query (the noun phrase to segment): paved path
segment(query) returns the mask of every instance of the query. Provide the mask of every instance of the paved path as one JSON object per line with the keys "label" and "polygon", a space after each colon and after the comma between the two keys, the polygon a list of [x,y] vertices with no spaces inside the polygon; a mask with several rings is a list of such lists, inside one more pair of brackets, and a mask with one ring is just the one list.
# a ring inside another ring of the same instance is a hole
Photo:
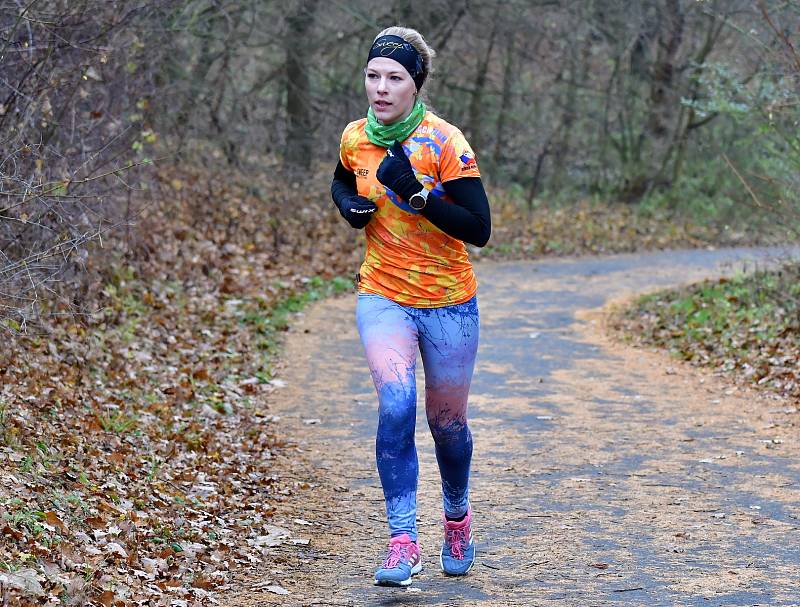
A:
{"label": "paved path", "polygon": [[243,589],[222,601],[231,605],[688,605],[800,605],[800,449],[797,404],[771,399],[732,386],[711,375],[670,359],[666,354],[623,346],[604,336],[601,307],[630,294],[732,272],[741,265],[766,264],[764,251],[723,250],[662,253],[570,260],[478,264],[483,337],[470,402],[471,425],[475,441],[472,492],[480,561],[467,579],[444,578],[438,566],[440,499],[433,447],[420,405],[416,432],[420,461],[420,542],[426,567],[407,590],[376,588],[369,583],[386,541],[382,496],[374,464],[375,397],[353,321],[353,295],[313,307],[293,330],[287,347],[283,397],[272,409],[298,441],[298,451],[286,463],[298,480],[298,490],[284,509],[284,522],[296,537],[310,539],[309,545],[276,550],[271,568],[242,581],[243,588],[270,577],[291,592],[288,596]]}

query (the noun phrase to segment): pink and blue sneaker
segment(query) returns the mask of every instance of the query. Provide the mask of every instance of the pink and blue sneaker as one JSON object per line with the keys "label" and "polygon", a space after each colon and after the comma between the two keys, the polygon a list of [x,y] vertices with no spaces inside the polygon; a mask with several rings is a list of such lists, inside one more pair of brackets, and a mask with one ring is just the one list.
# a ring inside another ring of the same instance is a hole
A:
{"label": "pink and blue sneaker", "polygon": [[374,581],[375,585],[392,586],[407,586],[411,584],[413,575],[420,572],[422,568],[420,552],[417,543],[411,540],[407,533],[390,539],[387,555],[381,566],[375,572]]}
{"label": "pink and blue sneaker", "polygon": [[476,549],[471,527],[471,508],[468,508],[467,512],[462,520],[458,521],[447,520],[444,516],[444,542],[441,550],[440,561],[443,572],[448,575],[457,576],[466,575],[475,563]]}

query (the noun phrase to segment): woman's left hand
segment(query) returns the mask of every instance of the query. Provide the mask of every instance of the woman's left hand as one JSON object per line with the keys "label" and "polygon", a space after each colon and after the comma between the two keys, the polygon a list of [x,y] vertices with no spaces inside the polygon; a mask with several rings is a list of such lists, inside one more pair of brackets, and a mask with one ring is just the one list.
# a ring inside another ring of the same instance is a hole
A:
{"label": "woman's left hand", "polygon": [[401,142],[397,141],[387,151],[387,155],[380,164],[376,173],[376,177],[380,183],[393,191],[406,201],[423,189],[423,187],[416,178],[411,163],[406,155]]}

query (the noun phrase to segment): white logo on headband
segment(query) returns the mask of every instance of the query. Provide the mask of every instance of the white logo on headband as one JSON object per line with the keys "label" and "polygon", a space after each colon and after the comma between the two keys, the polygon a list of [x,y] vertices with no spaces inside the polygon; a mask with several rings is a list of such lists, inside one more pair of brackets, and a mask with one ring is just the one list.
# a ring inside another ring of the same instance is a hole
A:
{"label": "white logo on headband", "polygon": [[399,42],[391,41],[384,41],[375,44],[375,48],[380,49],[380,55],[385,57],[389,56],[396,50],[405,48],[405,44]]}

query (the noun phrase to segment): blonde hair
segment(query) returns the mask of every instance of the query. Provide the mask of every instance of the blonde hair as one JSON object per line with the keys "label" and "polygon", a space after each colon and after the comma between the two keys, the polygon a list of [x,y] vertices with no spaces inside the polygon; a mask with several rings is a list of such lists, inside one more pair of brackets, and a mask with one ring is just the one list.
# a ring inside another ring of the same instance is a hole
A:
{"label": "blonde hair", "polygon": [[397,36],[409,43],[418,51],[423,61],[423,65],[426,75],[426,80],[429,78],[433,70],[433,66],[432,61],[436,54],[435,50],[429,45],[421,34],[417,30],[410,28],[398,26],[394,26],[384,29],[375,37],[375,41],[382,36],[389,35]]}

